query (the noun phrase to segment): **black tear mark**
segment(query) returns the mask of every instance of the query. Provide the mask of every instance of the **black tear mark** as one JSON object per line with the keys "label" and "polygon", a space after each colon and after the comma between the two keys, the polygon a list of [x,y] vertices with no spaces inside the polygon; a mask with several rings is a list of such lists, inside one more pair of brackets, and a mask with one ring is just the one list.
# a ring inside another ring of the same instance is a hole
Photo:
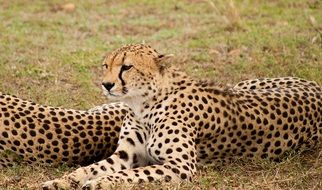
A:
{"label": "black tear mark", "polygon": [[122,86],[126,86],[124,85],[126,84],[122,77],[122,74],[124,70],[121,68],[121,70],[118,76],[121,81]]}

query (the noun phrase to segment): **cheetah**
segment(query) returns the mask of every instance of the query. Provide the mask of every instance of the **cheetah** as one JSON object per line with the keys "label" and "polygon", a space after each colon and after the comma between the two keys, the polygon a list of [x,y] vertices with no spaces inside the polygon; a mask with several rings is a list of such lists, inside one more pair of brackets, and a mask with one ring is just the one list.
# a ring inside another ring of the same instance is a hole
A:
{"label": "cheetah", "polygon": [[203,165],[227,162],[237,159],[247,160],[264,159],[277,160],[291,150],[303,147],[313,147],[321,140],[322,118],[322,88],[314,82],[307,81],[295,78],[260,79],[241,82],[233,88],[221,88],[192,79],[188,75],[176,68],[168,66],[172,55],[161,54],[149,46],[142,44],[135,44],[122,47],[109,54],[103,62],[104,70],[102,86],[104,94],[112,101],[118,101],[126,103],[131,109],[126,115],[122,124],[118,146],[115,152],[108,158],[88,166],[80,168],[60,178],[45,182],[42,186],[44,190],[59,189],[108,189],[113,183],[135,183],[159,181],[172,182],[191,181],[197,170],[197,165]]}
{"label": "cheetah", "polygon": [[115,151],[122,123],[125,116],[129,109],[123,103],[111,104],[98,111],[95,108],[89,111],[83,111],[44,106],[12,96],[0,93],[0,168],[9,167],[16,163],[22,162],[55,165],[64,163],[69,165],[74,164],[87,165],[108,157]]}

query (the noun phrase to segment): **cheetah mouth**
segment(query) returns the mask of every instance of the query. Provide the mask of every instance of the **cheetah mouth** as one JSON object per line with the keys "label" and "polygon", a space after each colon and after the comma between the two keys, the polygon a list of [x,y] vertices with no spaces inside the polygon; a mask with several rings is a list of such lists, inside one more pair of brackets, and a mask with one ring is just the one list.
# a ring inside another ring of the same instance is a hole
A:
{"label": "cheetah mouth", "polygon": [[119,96],[110,92],[108,92],[108,95],[113,97],[117,97]]}
{"label": "cheetah mouth", "polygon": [[109,91],[105,90],[103,90],[103,94],[106,96],[114,97],[118,97],[119,96]]}
{"label": "cheetah mouth", "polygon": [[107,96],[117,97],[118,95],[113,93],[110,91],[104,91],[104,94]]}

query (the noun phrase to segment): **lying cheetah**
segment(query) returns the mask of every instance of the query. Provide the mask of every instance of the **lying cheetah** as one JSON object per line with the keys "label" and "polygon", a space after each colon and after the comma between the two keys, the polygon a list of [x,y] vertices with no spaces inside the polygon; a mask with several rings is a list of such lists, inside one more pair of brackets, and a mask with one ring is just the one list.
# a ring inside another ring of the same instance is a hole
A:
{"label": "lying cheetah", "polygon": [[[223,89],[193,80],[184,73],[174,68],[167,68],[165,63],[172,55],[163,55],[145,44],[125,46],[108,55],[104,61],[105,72],[102,85],[104,93],[112,100],[125,102],[131,109],[125,117],[122,125],[117,149],[112,156],[94,164],[79,169],[61,178],[43,183],[43,189],[77,189],[81,187],[85,189],[108,189],[111,184],[119,182],[134,183],[158,181],[165,181],[178,182],[182,180],[190,181],[195,173],[197,164],[212,164],[218,162],[225,162],[237,159],[251,160],[256,159],[278,159],[288,151],[304,146],[309,147],[313,146],[321,139],[322,119],[322,88],[315,83],[297,79],[266,79],[266,85],[259,80],[243,82],[230,89]],[[280,81],[291,81],[284,83]]]}
{"label": "lying cheetah", "polygon": [[127,106],[121,103],[105,106],[103,110],[97,111],[78,111],[39,105],[32,102],[23,100],[16,97],[0,93],[0,168],[10,166],[17,162],[21,162],[45,164],[59,164],[63,163],[72,164],[88,164],[106,158],[115,151],[121,126],[124,118],[129,109]]}

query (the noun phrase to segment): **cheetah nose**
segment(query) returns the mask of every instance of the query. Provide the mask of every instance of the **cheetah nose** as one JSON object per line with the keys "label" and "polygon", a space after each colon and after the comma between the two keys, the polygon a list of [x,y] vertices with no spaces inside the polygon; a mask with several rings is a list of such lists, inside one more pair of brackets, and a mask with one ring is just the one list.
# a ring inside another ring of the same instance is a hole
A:
{"label": "cheetah nose", "polygon": [[106,90],[110,91],[113,87],[114,87],[115,83],[105,82],[102,83],[102,84]]}

